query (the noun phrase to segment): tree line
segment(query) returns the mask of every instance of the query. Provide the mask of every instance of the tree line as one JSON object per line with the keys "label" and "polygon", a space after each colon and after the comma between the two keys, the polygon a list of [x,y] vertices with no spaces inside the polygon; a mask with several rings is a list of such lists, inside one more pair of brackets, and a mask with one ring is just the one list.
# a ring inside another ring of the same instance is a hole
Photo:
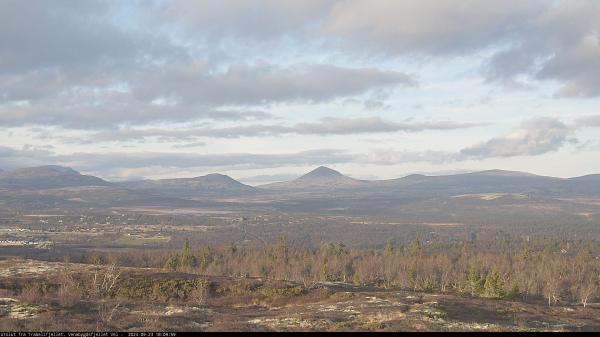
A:
{"label": "tree line", "polygon": [[284,236],[276,244],[261,247],[255,246],[240,246],[233,244],[216,247],[208,246],[192,247],[187,240],[180,251],[148,251],[88,256],[88,260],[98,264],[98,259],[115,262],[124,265],[147,267],[160,267],[166,270],[217,276],[244,277],[256,277],[300,282],[307,288],[323,282],[342,282],[362,286],[370,285],[391,289],[405,289],[422,292],[447,293],[490,298],[504,298],[527,301],[544,299],[550,305],[561,303],[578,303],[584,306],[593,301],[600,295],[600,260],[596,251],[597,243],[585,241],[571,242],[545,238],[526,240],[503,237],[488,241],[466,241],[450,243],[425,243],[415,239],[407,245],[395,245],[390,243],[380,248],[348,248],[342,243],[323,243],[317,250],[290,246]]}

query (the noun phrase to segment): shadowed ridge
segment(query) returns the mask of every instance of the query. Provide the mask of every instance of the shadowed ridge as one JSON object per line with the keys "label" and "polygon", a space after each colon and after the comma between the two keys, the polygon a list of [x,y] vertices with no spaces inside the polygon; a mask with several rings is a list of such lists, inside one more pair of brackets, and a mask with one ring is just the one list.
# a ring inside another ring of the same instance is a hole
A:
{"label": "shadowed ridge", "polygon": [[112,184],[100,178],[89,175],[83,175],[72,168],[54,165],[48,165],[44,166],[23,168],[7,171],[0,172],[0,186],[23,188],[55,188],[85,186],[110,186]]}
{"label": "shadowed ridge", "polygon": [[149,190],[158,193],[165,193],[175,195],[181,194],[187,196],[201,195],[205,193],[220,193],[227,194],[245,192],[253,192],[257,190],[253,187],[242,183],[226,175],[215,173],[189,178],[179,178],[150,180],[132,181],[117,183],[121,186],[136,190]]}

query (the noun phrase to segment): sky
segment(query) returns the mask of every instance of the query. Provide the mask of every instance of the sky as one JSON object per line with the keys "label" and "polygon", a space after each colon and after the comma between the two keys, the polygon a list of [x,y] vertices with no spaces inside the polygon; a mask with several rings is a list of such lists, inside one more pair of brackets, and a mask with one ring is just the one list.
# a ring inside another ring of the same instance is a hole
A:
{"label": "sky", "polygon": [[210,0],[84,1],[0,0],[0,170],[49,164],[66,166],[113,181],[198,176],[217,171],[252,185],[294,178],[321,164],[360,179],[390,179],[414,173],[437,175],[492,169],[514,170],[561,177],[600,173],[600,0],[496,0]]}

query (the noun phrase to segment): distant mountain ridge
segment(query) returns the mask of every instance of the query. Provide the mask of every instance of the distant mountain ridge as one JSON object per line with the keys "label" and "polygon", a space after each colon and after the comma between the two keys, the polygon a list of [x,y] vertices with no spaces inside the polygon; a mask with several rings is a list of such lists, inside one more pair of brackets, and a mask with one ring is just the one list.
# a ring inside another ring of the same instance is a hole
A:
{"label": "distant mountain ridge", "polygon": [[184,206],[194,205],[190,200],[166,197],[156,194],[126,189],[97,177],[89,175],[83,175],[71,168],[53,165],[46,166],[33,167],[4,171],[0,172],[0,206],[26,210],[70,207],[68,208],[91,207],[109,207],[127,205],[175,205]]}
{"label": "distant mountain ridge", "polygon": [[87,186],[111,186],[111,183],[95,176],[87,175],[83,175],[71,168],[54,165],[43,166],[17,169],[6,171],[0,171],[0,187],[13,188],[27,188],[42,189]]}
{"label": "distant mountain ridge", "polygon": [[[410,197],[422,197],[445,196],[478,193],[515,193],[540,194],[554,194],[563,190],[568,183],[566,179],[540,176],[522,172],[495,170],[484,171],[452,175],[436,176],[421,176],[417,177],[411,176],[384,181],[380,181],[376,183],[381,190],[388,193]],[[600,187],[597,192],[600,194]]]}
{"label": "distant mountain ridge", "polygon": [[66,209],[75,210],[109,208],[190,208],[200,213],[218,211],[271,211],[287,213],[397,216],[407,222],[460,222],[479,223],[489,221],[512,223],[589,223],[600,220],[600,174],[569,178],[546,177],[522,172],[495,170],[436,176],[414,174],[395,179],[379,180],[361,180],[346,176],[335,170],[325,167],[319,167],[298,178],[289,181],[253,187],[241,183],[226,175],[212,174],[198,177],[120,182],[109,182],[100,178],[81,174],[73,169],[57,166],[43,166],[0,172],[0,209],[28,212],[32,211]]}
{"label": "distant mountain ridge", "polygon": [[290,189],[294,190],[309,189],[339,189],[356,188],[366,186],[367,182],[346,176],[335,170],[322,166],[321,166],[294,180],[286,182],[280,182],[257,186],[260,188],[271,190],[281,190]]}
{"label": "distant mountain ridge", "polygon": [[[571,178],[556,178],[515,171],[491,170],[450,175],[432,176],[415,174],[395,179],[379,180],[361,180],[348,177],[333,169],[321,166],[294,180],[274,183],[253,187],[242,183],[226,175],[215,173],[197,177],[117,182],[112,183],[97,177],[82,174],[68,167],[49,165],[0,172],[0,188],[42,190],[49,189],[102,186],[123,189],[172,198],[223,197],[238,196],[242,197],[263,194],[292,194],[300,192],[306,195],[313,195],[329,196],[338,192],[353,197],[367,199],[373,196],[391,199],[402,199],[440,197],[484,193],[521,193],[546,197],[577,197],[600,196],[600,173]],[[102,189],[88,189],[93,191]]]}
{"label": "distant mountain ridge", "polygon": [[185,196],[190,196],[206,194],[237,194],[251,193],[257,190],[253,187],[242,183],[226,175],[215,173],[192,178],[180,178],[134,181],[116,183],[120,186],[136,190],[146,190],[172,194],[179,194]]}

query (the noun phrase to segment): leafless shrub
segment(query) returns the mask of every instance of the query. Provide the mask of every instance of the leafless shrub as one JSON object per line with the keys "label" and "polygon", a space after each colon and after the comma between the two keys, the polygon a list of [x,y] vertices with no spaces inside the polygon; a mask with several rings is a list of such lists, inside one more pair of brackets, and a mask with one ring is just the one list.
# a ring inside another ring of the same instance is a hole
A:
{"label": "leafless shrub", "polygon": [[98,325],[98,331],[102,327],[106,327],[113,319],[119,308],[121,304],[119,303],[111,303],[102,300],[97,303]]}
{"label": "leafless shrub", "polygon": [[194,302],[197,306],[201,307],[206,305],[207,300],[209,296],[209,282],[205,280],[198,279],[196,282],[195,288],[193,290],[190,294],[190,297]]}
{"label": "leafless shrub", "polygon": [[92,297],[101,298],[109,297],[115,289],[118,280],[121,274],[121,270],[116,264],[112,264],[106,268],[100,269],[100,268],[95,271],[91,281],[89,292]]}
{"label": "leafless shrub", "polygon": [[25,302],[32,303],[38,303],[42,297],[44,295],[41,292],[38,287],[32,286],[27,286],[22,289],[20,295],[19,293],[19,298]]}
{"label": "leafless shrub", "polygon": [[579,284],[577,294],[579,298],[580,303],[582,304],[585,309],[590,299],[592,299],[598,290],[598,285],[595,279],[588,277]]}
{"label": "leafless shrub", "polygon": [[81,291],[80,287],[78,283],[75,279],[73,275],[69,270],[65,269],[58,277],[58,282],[59,286],[57,291],[57,295],[59,303],[63,306],[71,306],[77,303],[81,298]]}

